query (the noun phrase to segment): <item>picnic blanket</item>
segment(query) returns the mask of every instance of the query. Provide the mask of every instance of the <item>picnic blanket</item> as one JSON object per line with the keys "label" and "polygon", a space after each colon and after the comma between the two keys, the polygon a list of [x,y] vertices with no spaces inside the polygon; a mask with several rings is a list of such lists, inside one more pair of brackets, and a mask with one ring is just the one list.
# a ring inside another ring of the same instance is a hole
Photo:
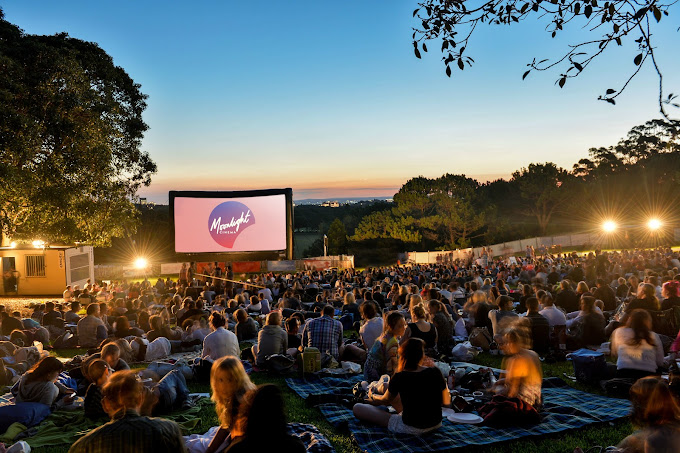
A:
{"label": "picnic blanket", "polygon": [[325,376],[317,376],[311,375],[304,378],[285,378],[286,384],[303,399],[307,399],[311,395],[325,395],[329,394],[340,395],[351,395],[351,391],[355,384],[363,380],[363,374],[357,375],[346,375],[345,377]]}
{"label": "picnic blanket", "polygon": [[[26,432],[28,437],[22,438],[33,448],[69,444],[73,444],[76,440],[102,424],[86,418],[83,411],[69,411],[59,410],[54,412],[42,423],[34,429]],[[199,398],[194,407],[162,417],[177,422],[185,434],[197,426],[200,420],[198,416],[203,407],[213,403],[207,398]]]}
{"label": "picnic blanket", "polygon": [[350,409],[338,404],[325,404],[318,406],[325,418],[335,426],[346,425],[362,451],[375,452],[406,452],[417,453],[435,451],[447,451],[465,447],[486,445],[514,440],[526,437],[541,436],[583,427],[587,425],[612,421],[626,417],[630,411],[630,403],[625,400],[609,398],[584,392],[571,388],[559,378],[544,379],[543,396],[545,404],[541,413],[542,421],[536,425],[495,428],[487,426],[454,424],[446,419],[443,420],[442,427],[431,433],[421,436],[413,436],[391,433],[385,428],[368,425],[356,419]]}
{"label": "picnic blanket", "polygon": [[[314,425],[298,423],[288,423],[288,430],[289,434],[296,436],[305,446],[307,453],[334,453],[335,451],[327,438]],[[184,437],[186,446],[189,453],[204,453],[219,427],[212,427],[209,431],[202,435],[196,434]]]}

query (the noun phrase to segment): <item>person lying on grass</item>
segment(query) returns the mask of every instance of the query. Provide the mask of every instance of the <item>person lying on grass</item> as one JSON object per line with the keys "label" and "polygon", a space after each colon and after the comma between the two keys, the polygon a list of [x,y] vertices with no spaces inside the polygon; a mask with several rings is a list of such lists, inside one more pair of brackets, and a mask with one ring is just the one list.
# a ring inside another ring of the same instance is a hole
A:
{"label": "person lying on grass", "polygon": [[[415,338],[410,338],[399,347],[399,365],[396,373],[391,378],[387,392],[382,395],[375,395],[371,392],[368,396],[368,404],[360,403],[353,406],[354,415],[360,420],[386,427],[392,432],[417,435],[432,431],[440,427],[442,418],[441,407],[450,405],[451,399],[444,379],[439,369],[422,366],[425,356],[424,347],[425,343],[421,339]],[[391,405],[397,410],[398,414],[391,414],[387,411],[376,407],[381,405],[387,406]]]}

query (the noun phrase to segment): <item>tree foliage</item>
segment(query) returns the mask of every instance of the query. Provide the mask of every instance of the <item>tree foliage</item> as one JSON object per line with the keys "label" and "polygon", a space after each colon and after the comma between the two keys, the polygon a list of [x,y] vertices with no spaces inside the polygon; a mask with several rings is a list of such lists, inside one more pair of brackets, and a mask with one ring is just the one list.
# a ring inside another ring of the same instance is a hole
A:
{"label": "tree foliage", "polygon": [[430,41],[441,43],[441,51],[446,73],[450,77],[457,68],[461,70],[475,62],[468,49],[475,31],[485,25],[508,26],[519,24],[527,20],[535,20],[545,23],[547,33],[553,38],[568,28],[581,28],[582,40],[569,44],[564,52],[554,57],[529,62],[522,78],[526,78],[531,72],[553,70],[559,73],[556,83],[561,89],[568,79],[579,76],[597,58],[612,47],[631,43],[636,49],[631,59],[631,70],[624,80],[620,81],[618,89],[608,88],[597,98],[612,104],[644,66],[648,64],[654,68],[659,78],[659,108],[663,116],[668,119],[666,106],[680,107],[676,95],[664,93],[662,72],[655,57],[655,44],[653,40],[655,25],[668,15],[675,1],[661,0],[487,0],[468,1],[452,0],[421,0],[413,13],[418,22],[413,33],[414,56],[421,59],[421,51],[428,52],[427,45]]}
{"label": "tree foliage", "polygon": [[0,191],[0,220],[3,236],[19,239],[39,238],[51,243],[87,242],[96,245],[107,245],[113,237],[127,235],[135,229],[138,214],[132,202],[139,187],[149,184],[156,167],[149,155],[141,150],[141,140],[148,127],[142,119],[147,97],[122,68],[115,66],[111,57],[96,44],[72,38],[65,34],[50,36],[29,35],[3,19],[0,10],[0,176],[3,181]]}
{"label": "tree foliage", "polygon": [[568,172],[552,163],[531,164],[527,167],[513,173],[511,182],[517,183],[521,197],[525,202],[525,211],[536,218],[541,235],[545,235],[553,215],[568,206],[574,194],[571,184],[573,178]]}
{"label": "tree foliage", "polygon": [[618,144],[605,148],[592,148],[589,158],[580,160],[570,172],[552,163],[533,163],[514,172],[509,180],[498,180],[483,184],[462,175],[447,174],[433,179],[420,176],[407,181],[395,195],[393,207],[364,217],[355,231],[350,248],[358,251],[360,243],[391,240],[405,247],[423,250],[463,248],[550,234],[574,233],[598,229],[604,217],[617,217],[642,226],[650,215],[660,216],[670,224],[677,223],[680,216],[680,121],[654,120],[633,128]]}
{"label": "tree foliage", "polygon": [[347,253],[347,234],[343,222],[337,217],[331,224],[328,230],[327,236],[328,238],[328,251],[330,255],[339,255]]}

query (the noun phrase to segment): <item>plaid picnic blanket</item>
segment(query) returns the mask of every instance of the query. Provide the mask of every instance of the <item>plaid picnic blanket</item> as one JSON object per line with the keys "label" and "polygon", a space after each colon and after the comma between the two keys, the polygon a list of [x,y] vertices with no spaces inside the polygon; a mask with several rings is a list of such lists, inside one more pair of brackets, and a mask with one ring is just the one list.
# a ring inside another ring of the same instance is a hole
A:
{"label": "plaid picnic blanket", "polygon": [[344,377],[328,376],[312,376],[302,378],[285,378],[287,386],[304,399],[311,395],[325,395],[329,394],[340,395],[351,395],[351,391],[355,384],[363,380],[363,375],[348,375]]}
{"label": "plaid picnic blanket", "polygon": [[362,423],[353,416],[352,410],[337,404],[325,404],[318,406],[325,418],[335,426],[346,425],[362,451],[386,453],[387,452],[404,452],[417,453],[435,451],[447,451],[464,447],[479,446],[509,441],[525,437],[545,435],[583,427],[592,424],[611,421],[626,417],[631,409],[628,401],[591,394],[571,388],[558,378],[544,379],[543,398],[542,422],[533,426],[498,428],[485,426],[454,424],[444,418],[442,427],[431,433],[421,436],[413,436],[390,433],[387,429]]}

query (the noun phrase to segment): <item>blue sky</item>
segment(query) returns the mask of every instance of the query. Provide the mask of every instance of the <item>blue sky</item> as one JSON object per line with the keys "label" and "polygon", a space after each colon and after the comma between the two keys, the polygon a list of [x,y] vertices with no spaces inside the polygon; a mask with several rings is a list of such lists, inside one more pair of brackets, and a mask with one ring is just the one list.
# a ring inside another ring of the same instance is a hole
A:
{"label": "blue sky", "polygon": [[[592,147],[613,145],[632,127],[659,116],[656,100],[658,82],[651,68],[645,68],[614,107],[595,99],[607,88],[618,88],[633,68],[634,45],[615,48],[560,90],[554,84],[559,72],[532,74],[524,82],[520,79],[530,60],[552,57],[579,38],[579,30],[551,39],[541,24],[527,22],[525,26],[479,28],[467,51],[477,63],[447,79],[436,43],[421,60],[414,58],[411,39],[415,1],[272,2],[70,1],[0,1],[7,20],[33,34],[51,34],[64,31],[77,38],[96,42],[122,66],[150,97],[144,119],[151,126],[142,144],[159,166],[151,186],[139,194],[157,202],[167,202],[167,190],[227,190],[292,187],[296,199],[347,196],[390,196],[411,176],[437,177],[444,173],[462,173],[485,180],[509,176],[511,172],[530,163],[552,161],[568,169]],[[680,64],[676,54],[680,38],[671,14],[655,34],[668,91],[680,92]]]}

